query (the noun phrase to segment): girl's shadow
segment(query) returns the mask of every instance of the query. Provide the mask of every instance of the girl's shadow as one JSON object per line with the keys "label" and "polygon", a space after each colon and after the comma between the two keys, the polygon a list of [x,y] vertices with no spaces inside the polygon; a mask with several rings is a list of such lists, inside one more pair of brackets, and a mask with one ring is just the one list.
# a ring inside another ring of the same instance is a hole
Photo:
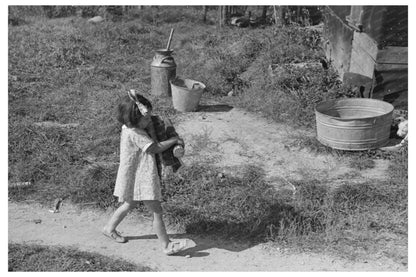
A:
{"label": "girl's shadow", "polygon": [[[225,241],[222,239],[207,236],[205,237],[195,235],[183,234],[170,234],[169,237],[173,239],[188,239],[189,247],[182,251],[174,255],[177,256],[185,256],[189,255],[192,257],[204,257],[210,254],[204,250],[215,248],[225,249],[229,251],[238,252],[242,251],[253,246],[252,244],[240,242]],[[127,241],[128,240],[153,239],[157,239],[157,235],[145,235],[141,236],[126,236]]]}

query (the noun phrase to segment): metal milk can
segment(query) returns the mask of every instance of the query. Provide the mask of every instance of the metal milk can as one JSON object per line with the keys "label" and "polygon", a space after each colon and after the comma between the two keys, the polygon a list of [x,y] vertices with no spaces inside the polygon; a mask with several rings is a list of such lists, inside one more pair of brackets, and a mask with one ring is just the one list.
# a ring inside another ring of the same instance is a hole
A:
{"label": "metal milk can", "polygon": [[151,64],[151,94],[158,96],[171,96],[171,90],[169,80],[176,78],[176,63],[171,55],[174,50],[160,49],[155,51],[156,53]]}

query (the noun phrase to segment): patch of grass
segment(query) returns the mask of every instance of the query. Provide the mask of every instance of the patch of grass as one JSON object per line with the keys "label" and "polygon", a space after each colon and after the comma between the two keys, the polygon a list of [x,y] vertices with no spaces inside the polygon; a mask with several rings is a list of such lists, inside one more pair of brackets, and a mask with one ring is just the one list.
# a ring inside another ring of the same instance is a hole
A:
{"label": "patch of grass", "polygon": [[308,222],[304,222],[293,232],[306,233],[319,227],[312,212],[307,214],[314,202],[310,202],[304,210],[304,216],[296,209],[292,191],[284,191],[276,192],[274,188],[264,180],[262,170],[251,166],[246,167],[241,177],[224,176],[225,178],[219,177],[217,169],[196,164],[177,175],[171,175],[164,183],[164,192],[166,213],[170,223],[185,228],[186,232],[199,233],[210,233],[236,239],[263,239],[275,235],[268,232],[276,226],[286,233],[289,225],[293,225],[299,220],[309,218]]}
{"label": "patch of grass", "polygon": [[[362,170],[367,169],[374,168],[375,164],[374,160],[376,159],[395,160],[399,158],[402,159],[406,156],[407,150],[407,146],[403,147],[399,152],[393,152],[383,151],[379,149],[374,149],[359,151],[351,151],[334,149],[330,147],[326,146],[319,142],[316,136],[294,135],[290,135],[285,142],[285,145],[290,148],[292,147],[300,149],[307,149],[315,153],[332,155],[338,157],[345,157],[346,159],[350,159],[349,166],[354,169]],[[400,164],[404,165],[403,160]],[[400,172],[404,172],[401,169]],[[407,168],[407,165],[404,166]]]}
{"label": "patch of grass", "polygon": [[201,131],[200,133],[194,134],[191,137],[190,142],[191,140],[192,153],[189,154],[192,155],[198,154],[205,149],[214,149],[218,148],[218,144],[214,141],[211,139],[212,130],[206,127],[204,127]]}
{"label": "patch of grass", "polygon": [[43,180],[48,180],[53,177],[53,172],[63,166],[68,166],[79,158],[79,154],[74,148],[71,136],[64,130],[57,128],[49,128],[47,131],[41,127],[26,125],[9,124],[9,129],[10,137],[20,139],[14,139],[9,141],[9,162],[13,169],[9,173],[9,180],[14,181],[18,181],[22,180],[36,182],[40,182]]}
{"label": "patch of grass", "polygon": [[114,206],[117,204],[117,199],[113,195],[114,187],[118,166],[116,163],[114,166],[107,168],[95,165],[90,166],[75,176],[73,182],[67,192],[67,196],[69,195],[72,202],[77,203],[82,203],[97,202],[96,206],[103,208]]}
{"label": "patch of grass", "polygon": [[359,158],[352,160],[349,164],[351,168],[361,170],[369,169],[374,168],[375,164],[375,162],[373,159],[366,157],[359,157]]}
{"label": "patch of grass", "polygon": [[269,210],[273,203],[274,190],[270,185],[263,181],[260,168],[247,168],[242,178],[235,178],[228,176],[224,178],[219,177],[216,169],[208,168],[204,165],[195,165],[183,171],[178,175],[172,175],[164,183],[163,195],[166,201],[165,205],[166,213],[170,223],[185,228],[186,232],[199,233],[208,233],[237,238],[252,238],[265,233],[264,225],[269,215]]}
{"label": "patch of grass", "polygon": [[321,31],[293,26],[269,29],[260,35],[262,43],[260,54],[255,55],[253,60],[244,69],[242,74],[244,82],[248,84],[239,91],[236,101],[239,105],[249,110],[262,112],[263,115],[277,121],[284,122],[299,126],[314,127],[314,108],[320,101],[353,95],[350,87],[342,85],[336,72],[325,60],[325,56],[321,46]]}
{"label": "patch of grass", "polygon": [[[256,71],[264,76],[253,81],[248,88],[243,91],[238,99],[240,105],[247,109],[254,111],[261,111],[264,116],[271,118],[275,121],[289,123],[296,126],[315,127],[315,120],[314,107],[319,103],[323,101],[341,96],[339,93],[340,84],[337,80],[338,77],[335,72],[331,69],[326,70],[321,67],[307,68],[300,68],[289,65],[281,65],[281,69],[273,75],[263,67]],[[268,59],[266,57],[262,64],[268,64]]]}
{"label": "patch of grass", "polygon": [[[382,253],[384,245],[381,238],[387,234],[395,234],[398,244],[407,238],[407,184],[394,179],[376,183],[369,182],[356,184],[345,181],[343,185],[333,188],[321,180],[291,181],[296,188],[296,194],[289,190],[275,191],[271,185],[264,180],[261,169],[248,166],[241,177],[219,177],[217,169],[195,164],[179,174],[170,176],[164,183],[163,193],[165,200],[164,206],[169,223],[180,227],[190,233],[200,233],[224,236],[230,239],[256,241],[274,240],[283,245],[316,251],[326,249],[346,255],[349,246],[361,247],[367,249],[362,255]],[[407,257],[401,249],[402,257]]]}
{"label": "patch of grass", "polygon": [[324,145],[317,140],[316,136],[298,135],[290,135],[285,142],[285,145],[290,148],[307,149],[313,152],[321,154],[334,154],[334,155],[338,154],[337,150],[331,148]]}
{"label": "patch of grass", "polygon": [[129,271],[131,272],[154,271],[148,267],[136,265],[123,260],[103,256],[99,254],[76,250],[76,249],[60,247],[52,247],[36,245],[9,243],[8,250],[8,271],[11,272],[96,272]]}

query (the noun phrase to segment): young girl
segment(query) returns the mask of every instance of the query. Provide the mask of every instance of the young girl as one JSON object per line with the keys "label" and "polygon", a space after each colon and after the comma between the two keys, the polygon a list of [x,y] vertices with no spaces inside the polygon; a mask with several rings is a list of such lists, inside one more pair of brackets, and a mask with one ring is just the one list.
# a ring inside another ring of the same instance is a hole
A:
{"label": "young girl", "polygon": [[155,156],[156,153],[161,153],[174,145],[183,142],[179,137],[174,137],[164,141],[160,142],[151,139],[145,129],[151,129],[151,104],[147,99],[131,90],[128,96],[125,97],[118,107],[118,121],[123,124],[121,133],[120,150],[120,163],[117,176],[114,193],[122,204],[115,212],[103,229],[103,234],[116,242],[121,243],[128,241],[116,231],[116,228],[125,217],[129,211],[136,207],[138,201],[143,201],[144,205],[153,213],[153,228],[162,246],[163,252],[168,255],[174,254],[182,250],[186,247],[186,240],[175,241],[171,241],[168,237],[162,217],[160,178],[158,174]]}

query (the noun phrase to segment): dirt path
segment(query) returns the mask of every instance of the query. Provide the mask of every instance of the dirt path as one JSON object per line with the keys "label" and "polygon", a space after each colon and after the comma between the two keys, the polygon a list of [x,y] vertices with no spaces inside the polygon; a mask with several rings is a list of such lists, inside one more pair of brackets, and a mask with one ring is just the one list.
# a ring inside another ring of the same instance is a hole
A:
{"label": "dirt path", "polygon": [[[150,220],[138,216],[130,215],[119,227],[120,231],[131,240],[125,244],[117,244],[102,236],[100,230],[111,214],[107,212],[78,208],[65,203],[60,213],[49,213],[48,208],[33,204],[18,204],[9,202],[9,242],[72,246],[83,250],[97,252],[104,255],[120,257],[130,261],[151,267],[159,271],[404,271],[408,269],[386,258],[354,262],[322,254],[318,255],[310,253],[290,254],[270,244],[252,245],[238,244],[207,237],[176,234],[174,229],[168,232],[174,237],[190,239],[190,248],[180,256],[167,257],[161,254],[156,238],[152,234]],[[281,179],[323,178],[335,184],[344,180],[347,173],[349,180],[360,182],[368,178],[384,178],[388,163],[384,161],[377,162],[374,168],[357,172],[348,167],[348,162],[328,155],[320,155],[303,150],[287,147],[288,135],[312,135],[286,126],[270,122],[258,116],[236,109],[229,109],[225,106],[205,105],[200,112],[182,114],[175,117],[174,121],[178,131],[187,143],[184,163],[189,164],[194,161],[202,161],[222,168],[226,174],[237,174],[242,165],[253,164],[262,167],[270,181]],[[276,182],[277,190],[283,182]],[[185,258],[189,254],[192,258]]]}
{"label": "dirt path", "polygon": [[[201,161],[215,165],[222,168],[230,174],[236,174],[245,165],[250,164],[262,167],[269,182],[281,178],[299,180],[305,179],[309,180],[313,178],[324,180],[336,184],[346,179],[350,181],[361,182],[368,178],[385,179],[389,162],[385,160],[375,160],[374,168],[359,171],[351,168],[345,157],[337,158],[331,155],[316,154],[292,145],[293,137],[313,137],[313,133],[301,130],[287,125],[274,123],[258,115],[235,108],[230,109],[223,105],[205,105],[201,112],[180,114],[175,120],[175,124],[180,135],[184,137],[187,147],[187,155],[183,159],[185,163],[191,163],[195,161]],[[281,182],[276,182],[277,189]]]}

